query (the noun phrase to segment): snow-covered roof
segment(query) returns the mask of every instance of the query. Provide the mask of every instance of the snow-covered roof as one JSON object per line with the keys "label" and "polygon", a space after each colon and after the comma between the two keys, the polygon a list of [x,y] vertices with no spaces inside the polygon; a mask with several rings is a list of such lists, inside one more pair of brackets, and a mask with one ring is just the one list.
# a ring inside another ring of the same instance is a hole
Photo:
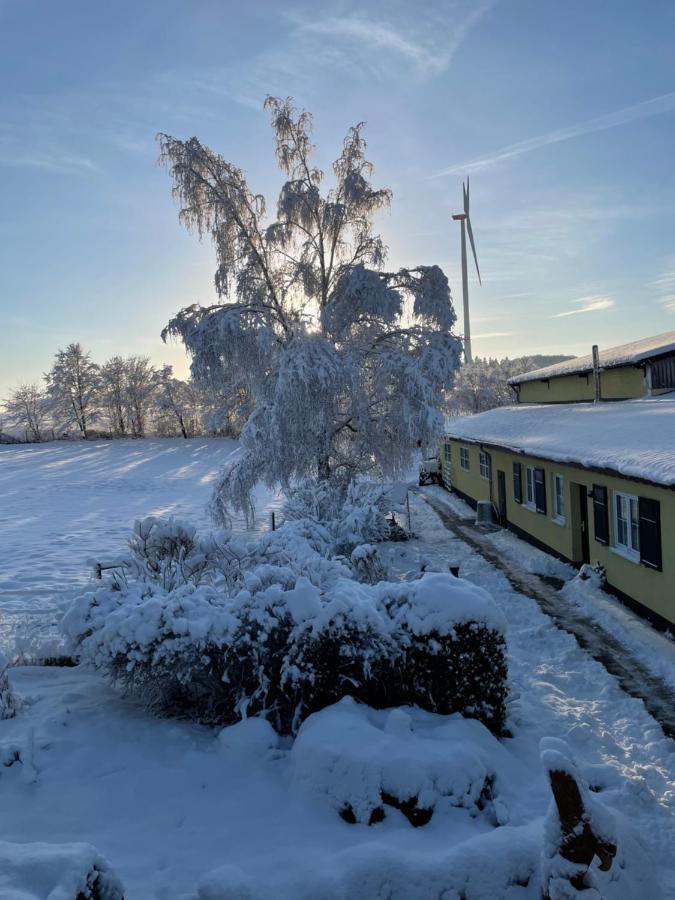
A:
{"label": "snow-covered roof", "polygon": [[522,405],[498,408],[476,415],[447,419],[446,436],[469,441],[499,446],[512,451],[563,463],[571,463],[590,468],[610,470],[624,476],[637,478],[658,484],[675,486],[675,391],[658,397],[614,402],[562,404]]}
{"label": "snow-covered roof", "polygon": [[[675,351],[675,331],[670,331],[612,348],[599,350],[599,360],[601,368],[610,368],[619,366],[635,364],[658,355]],[[592,354],[588,354],[515,376],[509,380],[509,384],[515,384],[569,374],[581,373],[592,370],[593,366]]]}

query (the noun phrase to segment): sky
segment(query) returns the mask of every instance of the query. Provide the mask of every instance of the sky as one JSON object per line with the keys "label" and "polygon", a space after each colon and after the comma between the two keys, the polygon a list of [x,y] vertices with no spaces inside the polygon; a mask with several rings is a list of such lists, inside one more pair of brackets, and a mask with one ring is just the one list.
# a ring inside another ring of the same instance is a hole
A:
{"label": "sky", "polygon": [[462,333],[459,228],[450,215],[461,210],[461,179],[471,177],[471,214],[483,284],[470,277],[471,320],[474,356],[589,352],[592,342],[606,347],[675,328],[675,4],[670,0],[565,0],[505,0],[252,2],[152,0],[0,0],[0,399],[18,382],[38,380],[49,368],[56,350],[79,340],[99,363],[116,354],[146,354],[186,375],[186,358],[179,344],[163,345],[159,333],[174,313],[193,302],[214,303],[215,252],[179,225],[169,175],[157,163],[157,131],[183,138],[195,136],[246,170],[251,186],[272,201],[281,184],[263,100],[268,93],[292,97],[313,114],[318,164],[328,171],[348,126],[364,120],[375,185],[393,188],[393,207],[379,216],[377,225],[390,249],[388,267],[438,263],[448,275]]}

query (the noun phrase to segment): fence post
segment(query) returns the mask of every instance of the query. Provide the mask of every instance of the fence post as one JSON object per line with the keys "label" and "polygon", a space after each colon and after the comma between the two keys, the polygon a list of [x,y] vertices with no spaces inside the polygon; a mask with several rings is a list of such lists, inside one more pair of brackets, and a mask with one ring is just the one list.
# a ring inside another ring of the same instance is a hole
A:
{"label": "fence post", "polygon": [[275,511],[273,509],[271,512],[271,523],[272,531],[275,531],[276,529]]}

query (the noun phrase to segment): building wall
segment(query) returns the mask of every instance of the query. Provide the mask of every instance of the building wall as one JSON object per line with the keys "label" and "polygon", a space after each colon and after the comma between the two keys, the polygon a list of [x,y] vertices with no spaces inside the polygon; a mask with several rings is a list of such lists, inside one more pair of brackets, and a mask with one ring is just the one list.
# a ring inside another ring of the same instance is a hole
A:
{"label": "building wall", "polygon": [[[595,398],[592,373],[559,376],[548,379],[521,383],[519,387],[519,401],[525,403],[556,403],[582,401],[591,401]],[[646,386],[643,368],[635,366],[624,366],[601,371],[601,397],[607,400],[616,400],[641,397],[646,394]]]}
{"label": "building wall", "polygon": [[[586,496],[589,537],[589,562],[602,564],[606,570],[608,585],[666,622],[675,624],[675,491],[622,478],[487,447],[492,460],[490,481],[479,477],[479,445],[446,438],[451,448],[451,463],[447,462],[443,446],[441,452],[443,481],[446,485],[474,501],[492,499],[496,506],[498,500],[497,471],[504,471],[506,479],[506,513],[509,526],[525,534],[560,556],[576,564],[582,563],[582,549],[580,528],[580,491],[572,486],[581,485],[588,490],[593,484],[607,487],[610,510],[610,546],[595,541],[592,499]],[[613,512],[614,494],[616,490],[660,501],[662,571],[656,571],[624,557],[614,548],[615,528]],[[525,466],[544,468],[546,475],[546,514],[539,513],[514,500],[513,461],[523,465],[523,494],[525,494]],[[553,474],[562,474],[564,481],[565,520],[562,524],[553,519]],[[470,469],[467,473],[460,468],[460,446],[469,449]]]}

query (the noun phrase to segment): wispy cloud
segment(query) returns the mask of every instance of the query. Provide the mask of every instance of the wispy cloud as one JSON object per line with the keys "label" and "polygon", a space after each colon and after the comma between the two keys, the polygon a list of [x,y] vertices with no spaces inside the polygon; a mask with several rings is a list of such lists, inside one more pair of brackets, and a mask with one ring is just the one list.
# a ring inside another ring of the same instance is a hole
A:
{"label": "wispy cloud", "polygon": [[372,85],[375,80],[389,84],[396,80],[425,80],[440,74],[449,67],[456,52],[473,28],[497,0],[449,0],[430,6],[421,17],[415,3],[385,1],[369,4],[367,14],[355,3],[347,3],[338,16],[318,8],[311,12],[287,11],[280,18],[277,41],[242,64],[206,68],[200,71],[171,73],[167,76],[196,89],[228,97],[238,103],[259,109],[265,94],[292,94],[301,102],[306,102],[324,78],[365,81]]}
{"label": "wispy cloud", "polygon": [[36,168],[57,174],[82,175],[99,173],[103,170],[89,158],[57,153],[44,153],[21,155],[6,154],[0,151],[0,166]]}
{"label": "wispy cloud", "polygon": [[666,270],[647,284],[651,287],[656,298],[656,302],[669,312],[675,312],[675,257],[666,261]]}
{"label": "wispy cloud", "polygon": [[614,307],[616,302],[611,297],[593,296],[587,296],[571,301],[577,308],[555,314],[550,318],[558,318],[594,312],[606,311]]}
{"label": "wispy cloud", "polygon": [[434,15],[422,17],[404,17],[388,21],[385,14],[377,18],[358,12],[337,17],[333,16],[309,20],[293,19],[301,32],[307,35],[317,35],[368,53],[380,51],[406,61],[419,76],[427,77],[439,74],[448,68],[455,53],[471,29],[493,4],[496,0],[481,0],[468,9],[463,9],[456,4],[447,4]]}
{"label": "wispy cloud", "polygon": [[466,162],[460,165],[453,165],[437,173],[438,176],[462,174],[469,174],[496,166],[500,163],[513,159],[546,146],[571,140],[581,136],[614,128],[636,120],[665,114],[675,110],[675,92],[671,92],[565,128],[557,129],[529,139],[503,147],[492,154]]}

